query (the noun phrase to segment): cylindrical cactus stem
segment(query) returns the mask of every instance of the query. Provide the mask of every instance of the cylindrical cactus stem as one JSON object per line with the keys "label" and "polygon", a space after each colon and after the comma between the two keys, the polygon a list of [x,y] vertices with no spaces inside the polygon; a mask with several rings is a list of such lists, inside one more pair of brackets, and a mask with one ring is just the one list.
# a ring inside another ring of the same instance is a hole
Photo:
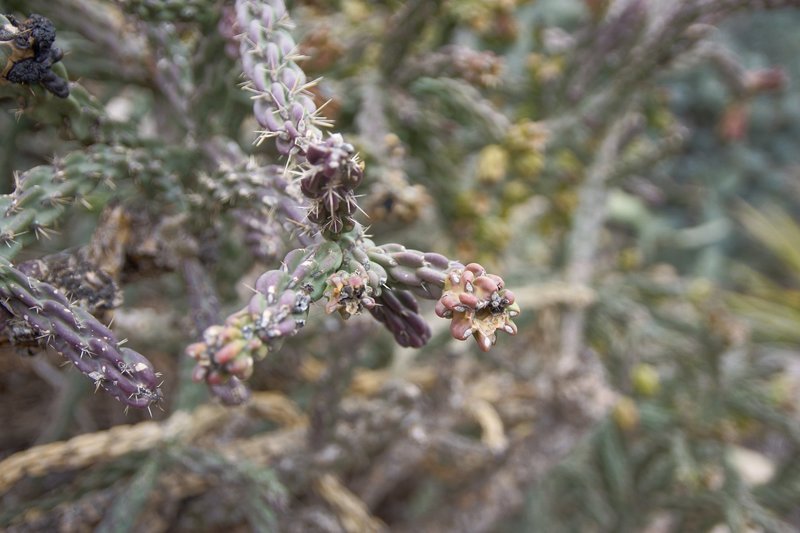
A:
{"label": "cylindrical cactus stem", "polygon": [[423,252],[406,248],[400,244],[392,243],[380,246],[370,246],[365,250],[371,263],[387,273],[388,285],[409,290],[421,298],[435,300],[441,297],[447,274],[455,269],[464,268],[461,263],[434,252]]}
{"label": "cylindrical cactus stem", "polygon": [[329,122],[318,116],[318,111],[307,89],[314,82],[308,83],[302,70],[296,63],[296,44],[288,30],[293,26],[287,14],[283,0],[268,0],[261,2],[250,0],[236,0],[236,17],[240,32],[240,55],[245,75],[249,78],[248,89],[255,93],[254,115],[262,128],[261,139],[274,138],[279,152],[290,157],[288,168],[301,176],[300,189],[310,201],[306,219],[321,227],[323,236],[333,239],[355,227],[354,213],[359,209],[353,191],[362,180],[363,166],[359,161],[353,147],[336,134],[323,141],[320,127],[330,126]]}
{"label": "cylindrical cactus stem", "polygon": [[98,388],[102,388],[123,403],[136,407],[147,407],[161,399],[159,374],[155,372],[151,363],[142,355],[135,351],[121,346],[111,330],[102,324],[83,308],[71,305],[65,296],[53,286],[36,280],[8,264],[2,264],[0,268],[0,305],[17,320],[22,322],[36,334],[42,346],[51,347],[75,365],[78,370],[92,379]]}
{"label": "cylindrical cactus stem", "polygon": [[[376,302],[390,309],[391,297],[381,297],[389,290],[410,297],[410,293],[422,298],[436,300],[436,312],[438,316],[451,320],[451,334],[455,339],[464,340],[473,335],[482,350],[487,351],[496,341],[496,330],[500,330],[513,335],[517,330],[512,320],[520,311],[513,293],[505,288],[504,281],[499,276],[488,274],[482,266],[476,263],[465,265],[436,252],[424,252],[408,249],[396,242],[377,246],[370,240],[364,237],[360,227],[342,237],[341,244],[347,252],[348,261],[363,265],[367,271]],[[385,315],[389,312],[381,307],[370,312],[391,330],[399,342],[397,331],[406,331],[399,321]]]}
{"label": "cylindrical cactus stem", "polygon": [[308,82],[304,73],[294,60],[299,58],[295,41],[287,30],[293,27],[283,0],[267,0],[259,2],[252,0],[235,0],[236,22],[240,36],[240,55],[244,72],[249,81],[247,86],[255,95],[254,113],[262,129],[261,139],[274,138],[279,152],[285,155],[299,154],[302,161],[308,143],[321,140],[322,136],[319,127],[329,125],[326,121],[317,116],[317,109],[307,89],[314,84]]}
{"label": "cylindrical cactus stem", "polygon": [[255,285],[256,292],[246,307],[228,317],[224,325],[211,326],[204,333],[204,341],[187,346],[186,353],[198,362],[193,374],[196,381],[204,381],[211,385],[219,385],[234,377],[244,381],[252,374],[255,360],[263,359],[269,352],[278,349],[284,338],[296,334],[305,323],[311,302],[322,298],[329,277],[338,270],[342,262],[342,251],[336,243],[326,242],[312,248],[292,250],[285,258],[281,269],[268,271],[258,278]]}
{"label": "cylindrical cactus stem", "polygon": [[[10,260],[30,240],[49,235],[50,229],[64,213],[69,205],[84,198],[99,186],[113,187],[117,184],[136,179],[144,183],[155,182],[170,171],[170,157],[166,153],[99,144],[85,150],[72,152],[58,159],[51,165],[37,166],[18,175],[15,181],[15,189],[11,194],[0,195],[0,257]],[[153,158],[156,153],[165,159]]]}
{"label": "cylindrical cactus stem", "polygon": [[384,289],[381,294],[375,300],[376,305],[369,309],[373,317],[384,325],[394,336],[397,343],[404,347],[420,348],[428,342],[431,336],[431,330],[427,323],[418,313],[419,309],[417,302],[410,292],[400,289]]}

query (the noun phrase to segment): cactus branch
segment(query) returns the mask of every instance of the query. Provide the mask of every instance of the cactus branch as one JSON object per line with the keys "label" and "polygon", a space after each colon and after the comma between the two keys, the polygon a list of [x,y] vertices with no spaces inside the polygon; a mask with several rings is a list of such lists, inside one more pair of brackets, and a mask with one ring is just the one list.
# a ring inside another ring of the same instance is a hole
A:
{"label": "cactus branch", "polygon": [[31,329],[36,334],[41,346],[52,348],[93,381],[97,388],[102,388],[118,400],[130,406],[143,408],[161,400],[159,373],[155,372],[152,365],[144,356],[133,350],[122,346],[111,331],[83,308],[71,305],[66,296],[51,285],[39,281],[7,263],[0,266],[0,304],[4,310]]}

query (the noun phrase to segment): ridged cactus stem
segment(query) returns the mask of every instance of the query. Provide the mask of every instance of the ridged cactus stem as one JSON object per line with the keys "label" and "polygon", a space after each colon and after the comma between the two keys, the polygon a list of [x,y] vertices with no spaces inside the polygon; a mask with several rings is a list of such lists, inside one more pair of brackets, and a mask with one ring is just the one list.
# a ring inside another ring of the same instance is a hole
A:
{"label": "ridged cactus stem", "polygon": [[6,262],[0,266],[0,306],[37,335],[41,346],[52,348],[69,361],[82,373],[91,379],[97,387],[103,389],[120,401],[130,406],[145,408],[161,399],[159,376],[145,357],[132,349],[122,347],[111,330],[102,324],[83,308],[71,305],[66,296],[50,285],[30,277]]}
{"label": "ridged cactus stem", "polygon": [[322,298],[329,277],[338,270],[342,262],[341,249],[335,243],[326,242],[310,249],[297,249],[287,254],[280,269],[268,271],[258,278],[255,285],[255,293],[246,307],[228,317],[224,325],[217,325],[207,328],[203,335],[204,341],[187,346],[187,354],[197,361],[194,373],[195,381],[205,381],[212,386],[227,382],[230,378],[247,379],[252,373],[255,360],[264,358],[271,351],[279,348],[284,339],[295,334],[304,326],[311,303]]}
{"label": "ridged cactus stem", "polygon": [[363,168],[352,145],[344,141],[340,135],[332,135],[324,141],[320,127],[330,127],[330,123],[321,117],[307,89],[315,82],[309,82],[297,62],[296,44],[288,30],[293,27],[283,0],[271,0],[260,2],[249,0],[236,0],[237,23],[240,31],[240,56],[245,74],[249,80],[247,88],[255,94],[254,114],[262,129],[259,142],[274,137],[278,151],[289,158],[287,169],[300,177],[300,189],[309,201],[307,219],[321,228],[323,236],[330,238],[351,230],[355,225],[354,214],[359,209],[353,192],[363,178]]}
{"label": "ridged cactus stem", "polygon": [[297,156],[302,161],[308,144],[320,141],[322,137],[319,127],[326,127],[330,124],[317,114],[318,110],[307,89],[315,82],[308,82],[304,73],[295,61],[300,58],[297,52],[297,45],[288,30],[293,27],[283,0],[267,0],[259,2],[252,0],[237,0],[235,6],[236,18],[240,33],[240,55],[244,72],[249,81],[246,87],[254,93],[254,114],[262,128],[261,139],[274,138],[279,152],[292,157]]}

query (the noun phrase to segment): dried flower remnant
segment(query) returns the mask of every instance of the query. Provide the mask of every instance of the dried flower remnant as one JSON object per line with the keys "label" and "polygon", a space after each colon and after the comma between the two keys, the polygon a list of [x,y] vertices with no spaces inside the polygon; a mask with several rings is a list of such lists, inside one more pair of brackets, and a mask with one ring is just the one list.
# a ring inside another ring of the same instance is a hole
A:
{"label": "dried flower remnant", "polygon": [[372,296],[374,290],[369,284],[369,279],[363,266],[359,265],[354,273],[343,271],[336,272],[327,280],[328,286],[325,295],[328,299],[325,309],[328,314],[338,311],[341,316],[346,319],[353,315],[361,313],[362,309],[371,309],[377,304]]}
{"label": "dried flower remnant", "polygon": [[451,335],[458,340],[465,340],[472,334],[482,351],[487,351],[496,343],[496,331],[501,330],[512,335],[516,334],[517,328],[511,319],[517,316],[520,311],[512,292],[504,287],[504,282],[499,276],[488,274],[482,266],[476,263],[470,263],[466,267],[451,270],[445,279],[443,292],[436,305],[436,312],[439,317],[451,319]]}
{"label": "dried flower remnant", "polygon": [[66,98],[70,95],[68,82],[53,72],[52,67],[64,57],[60,48],[53,46],[56,34],[55,28],[50,20],[40,15],[34,14],[22,22],[10,15],[0,15],[0,82],[8,82],[18,84],[30,84],[39,83],[52,93],[61,98]]}

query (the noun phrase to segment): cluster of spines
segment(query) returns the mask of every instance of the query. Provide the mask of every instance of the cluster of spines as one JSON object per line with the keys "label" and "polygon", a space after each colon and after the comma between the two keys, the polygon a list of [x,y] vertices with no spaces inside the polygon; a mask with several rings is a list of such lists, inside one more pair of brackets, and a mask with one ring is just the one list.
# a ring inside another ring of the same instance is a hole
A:
{"label": "cluster of spines", "polygon": [[144,356],[133,350],[122,346],[112,331],[81,307],[71,305],[66,296],[51,285],[32,278],[10,265],[2,265],[0,271],[0,305],[17,320],[21,321],[36,334],[41,345],[52,348],[93,381],[97,388],[102,388],[123,403],[136,407],[147,407],[161,399],[159,376],[154,370],[152,365]]}
{"label": "cluster of spines", "polygon": [[324,141],[308,146],[306,153],[306,161],[300,175],[300,190],[309,201],[307,217],[309,221],[317,225],[322,229],[323,235],[334,236],[353,230],[356,224],[354,216],[359,208],[354,191],[363,179],[363,169],[353,146],[345,142],[340,134],[334,134]]}

